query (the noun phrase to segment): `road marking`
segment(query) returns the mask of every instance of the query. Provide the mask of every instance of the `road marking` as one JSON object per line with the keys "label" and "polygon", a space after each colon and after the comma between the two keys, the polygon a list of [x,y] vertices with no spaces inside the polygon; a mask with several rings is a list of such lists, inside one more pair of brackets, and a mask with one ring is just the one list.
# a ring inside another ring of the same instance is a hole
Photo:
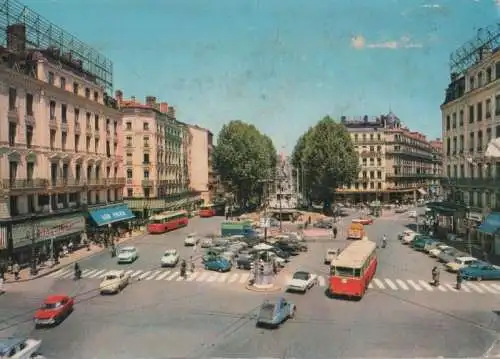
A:
{"label": "road marking", "polygon": [[107,275],[112,273],[116,271],[108,271],[104,273],[99,276],[99,278],[103,278]]}
{"label": "road marking", "polygon": [[147,280],[151,280],[155,278],[158,274],[162,273],[161,271],[157,270],[158,271],[154,271],[151,275],[144,279]]}
{"label": "road marking", "polygon": [[171,272],[172,271],[168,270],[164,272],[157,277],[156,276],[156,280],[161,280],[171,273]]}
{"label": "road marking", "polygon": [[374,278],[373,280],[377,286],[381,289],[385,289],[385,286],[383,282],[379,279],[378,278]]}
{"label": "road marking", "polygon": [[318,279],[318,284],[320,287],[324,287],[326,285],[326,281],[324,277],[323,276],[319,276]]}
{"label": "road marking", "polygon": [[97,271],[97,269],[92,269],[94,270],[91,270],[84,274],[82,274],[82,277],[87,278],[91,276],[91,275]]}
{"label": "road marking", "polygon": [[237,280],[239,276],[238,274],[232,274],[232,275],[228,281],[228,283],[231,283]]}
{"label": "road marking", "polygon": [[409,288],[403,280],[397,279],[396,278],[396,282],[403,290],[408,291],[409,289]]}
{"label": "road marking", "polygon": [[68,271],[70,272],[66,273],[59,278],[69,278],[75,274],[73,272],[75,271]]}
{"label": "road marking", "polygon": [[176,271],[172,273],[172,274],[165,278],[166,281],[170,281],[172,280],[180,274]]}
{"label": "road marking", "polygon": [[186,280],[188,281],[192,281],[196,279],[201,272],[193,272],[195,273],[191,273],[191,274]]}
{"label": "road marking", "polygon": [[139,270],[135,272],[129,277],[134,278],[138,276],[138,275],[142,273],[142,270]]}
{"label": "road marking", "polygon": [[437,289],[443,292],[447,292],[447,290],[444,286],[440,284],[440,285],[437,286]]}
{"label": "road marking", "polygon": [[473,290],[479,293],[484,293],[484,291],[476,285],[472,283],[468,282],[470,283],[467,283],[465,284]]}
{"label": "road marking", "polygon": [[127,270],[126,272],[125,270],[125,275],[130,277],[131,275],[134,271],[135,270]]}
{"label": "road marking", "polygon": [[151,271],[145,271],[147,272],[143,272],[138,278],[138,280],[143,280],[151,274]]}
{"label": "road marking", "polygon": [[430,284],[423,280],[419,280],[418,282],[422,287],[428,291],[431,291],[431,293],[434,289]]}
{"label": "road marking", "polygon": [[[180,276],[180,273],[179,276],[176,280],[178,282],[182,281],[186,279],[186,276]],[[187,276],[187,273],[186,274]]]}
{"label": "road marking", "polygon": [[84,269],[81,274],[81,276],[82,278],[86,276],[86,275],[93,270],[89,269]]}
{"label": "road marking", "polygon": [[486,290],[488,292],[494,294],[498,294],[495,290],[491,289],[487,284],[483,283],[479,283],[479,287],[480,286]]}
{"label": "road marking", "polygon": [[408,284],[412,287],[417,291],[422,291],[422,288],[416,283],[412,280],[407,280]]}
{"label": "road marking", "polygon": [[247,282],[250,275],[249,273],[243,273],[240,278],[239,283],[243,283],[242,284]]}
{"label": "road marking", "polygon": [[462,283],[461,290],[468,293],[469,293],[471,292],[470,287],[469,289],[466,285],[465,287]]}
{"label": "road marking", "polygon": [[451,291],[454,292],[458,292],[458,290],[457,290],[455,285],[449,284],[442,284]]}
{"label": "road marking", "polygon": [[218,275],[214,274],[208,278],[207,281],[208,282],[215,282],[217,278],[217,276]]}
{"label": "road marking", "polygon": [[95,278],[105,272],[107,271],[105,270],[100,270],[96,272],[89,276],[89,278]]}
{"label": "road marking", "polygon": [[60,270],[50,275],[54,278],[59,278],[65,275],[65,274],[70,273],[71,271],[71,270],[68,272],[68,270],[66,269],[60,269]]}
{"label": "road marking", "polygon": [[490,284],[492,287],[499,291],[500,291],[500,285],[496,284]]}
{"label": "road marking", "polygon": [[206,272],[202,272],[202,273],[196,280],[197,282],[201,282],[205,280],[209,275],[210,277],[210,273]]}
{"label": "road marking", "polygon": [[370,282],[368,286],[368,288],[373,289],[374,287],[372,283]]}
{"label": "road marking", "polygon": [[389,279],[384,279],[386,284],[393,290],[398,290],[398,287]]}
{"label": "road marking", "polygon": [[227,279],[229,276],[229,274],[225,273],[226,274],[221,274],[217,280],[218,283],[224,283]]}

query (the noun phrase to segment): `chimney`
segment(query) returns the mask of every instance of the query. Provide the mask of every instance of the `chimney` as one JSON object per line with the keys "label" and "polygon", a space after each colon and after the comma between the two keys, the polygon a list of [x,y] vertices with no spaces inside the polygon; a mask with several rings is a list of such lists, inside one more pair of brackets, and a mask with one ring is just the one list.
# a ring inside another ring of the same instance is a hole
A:
{"label": "chimney", "polygon": [[159,111],[163,113],[167,113],[168,111],[168,107],[169,107],[168,103],[164,102],[161,102],[160,104]]}
{"label": "chimney", "polygon": [[174,107],[172,106],[168,106],[168,111],[167,113],[170,117],[175,119],[176,117],[176,111]]}
{"label": "chimney", "polygon": [[145,101],[146,105],[151,106],[149,107],[154,107],[154,106],[156,103],[156,97],[152,96],[146,96]]}
{"label": "chimney", "polygon": [[117,100],[118,104],[121,104],[123,100],[123,92],[121,90],[117,90],[116,92],[115,90],[115,99]]}

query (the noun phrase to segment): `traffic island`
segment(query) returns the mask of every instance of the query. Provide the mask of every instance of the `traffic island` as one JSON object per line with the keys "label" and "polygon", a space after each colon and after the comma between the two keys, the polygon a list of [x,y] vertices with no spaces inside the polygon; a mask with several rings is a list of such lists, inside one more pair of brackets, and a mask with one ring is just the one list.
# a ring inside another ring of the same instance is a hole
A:
{"label": "traffic island", "polygon": [[262,285],[256,284],[252,284],[254,285],[247,284],[246,287],[247,290],[255,292],[264,292],[269,293],[274,292],[278,292],[282,290],[282,287],[273,283],[271,284],[260,284]]}
{"label": "traffic island", "polygon": [[271,267],[270,271],[265,270],[264,273],[257,273],[257,275],[247,283],[246,288],[248,290],[256,292],[274,292],[281,291],[281,286],[277,285],[276,282],[277,276],[273,273]]}

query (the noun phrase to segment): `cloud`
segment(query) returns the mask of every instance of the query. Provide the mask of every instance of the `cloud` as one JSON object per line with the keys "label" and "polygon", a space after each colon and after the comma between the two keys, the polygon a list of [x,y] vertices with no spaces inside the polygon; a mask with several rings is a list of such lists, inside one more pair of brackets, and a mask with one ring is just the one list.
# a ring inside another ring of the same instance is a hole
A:
{"label": "cloud", "polygon": [[500,7],[500,0],[495,0],[495,5],[499,7]]}
{"label": "cloud", "polygon": [[436,9],[438,9],[442,7],[440,4],[425,4],[420,6],[423,8]]}
{"label": "cloud", "polygon": [[370,43],[361,35],[357,35],[351,39],[351,45],[354,49],[361,50],[366,48],[371,49],[402,49],[421,48],[424,46],[420,43],[417,43],[412,41],[408,36],[403,36],[398,40],[394,40],[376,43]]}

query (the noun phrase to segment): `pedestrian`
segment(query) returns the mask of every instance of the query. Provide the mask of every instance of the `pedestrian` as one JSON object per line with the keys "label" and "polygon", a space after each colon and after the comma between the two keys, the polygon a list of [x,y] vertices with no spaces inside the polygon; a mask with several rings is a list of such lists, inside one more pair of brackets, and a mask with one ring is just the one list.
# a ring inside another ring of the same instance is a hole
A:
{"label": "pedestrian", "polygon": [[4,278],[2,277],[0,277],[0,294],[1,294],[5,293],[4,286]]}
{"label": "pedestrian", "polygon": [[197,244],[195,241],[195,244],[193,246],[193,253],[196,254],[197,252]]}
{"label": "pedestrian", "polygon": [[333,234],[335,240],[337,237],[338,230],[336,226],[333,228]]}
{"label": "pedestrian", "polygon": [[461,275],[460,271],[457,272],[456,281],[456,289],[459,290],[461,289],[462,281],[463,281],[463,277]]}
{"label": "pedestrian", "polygon": [[14,262],[13,267],[13,271],[15,280],[18,280],[19,279],[20,267],[18,263],[16,262]]}

